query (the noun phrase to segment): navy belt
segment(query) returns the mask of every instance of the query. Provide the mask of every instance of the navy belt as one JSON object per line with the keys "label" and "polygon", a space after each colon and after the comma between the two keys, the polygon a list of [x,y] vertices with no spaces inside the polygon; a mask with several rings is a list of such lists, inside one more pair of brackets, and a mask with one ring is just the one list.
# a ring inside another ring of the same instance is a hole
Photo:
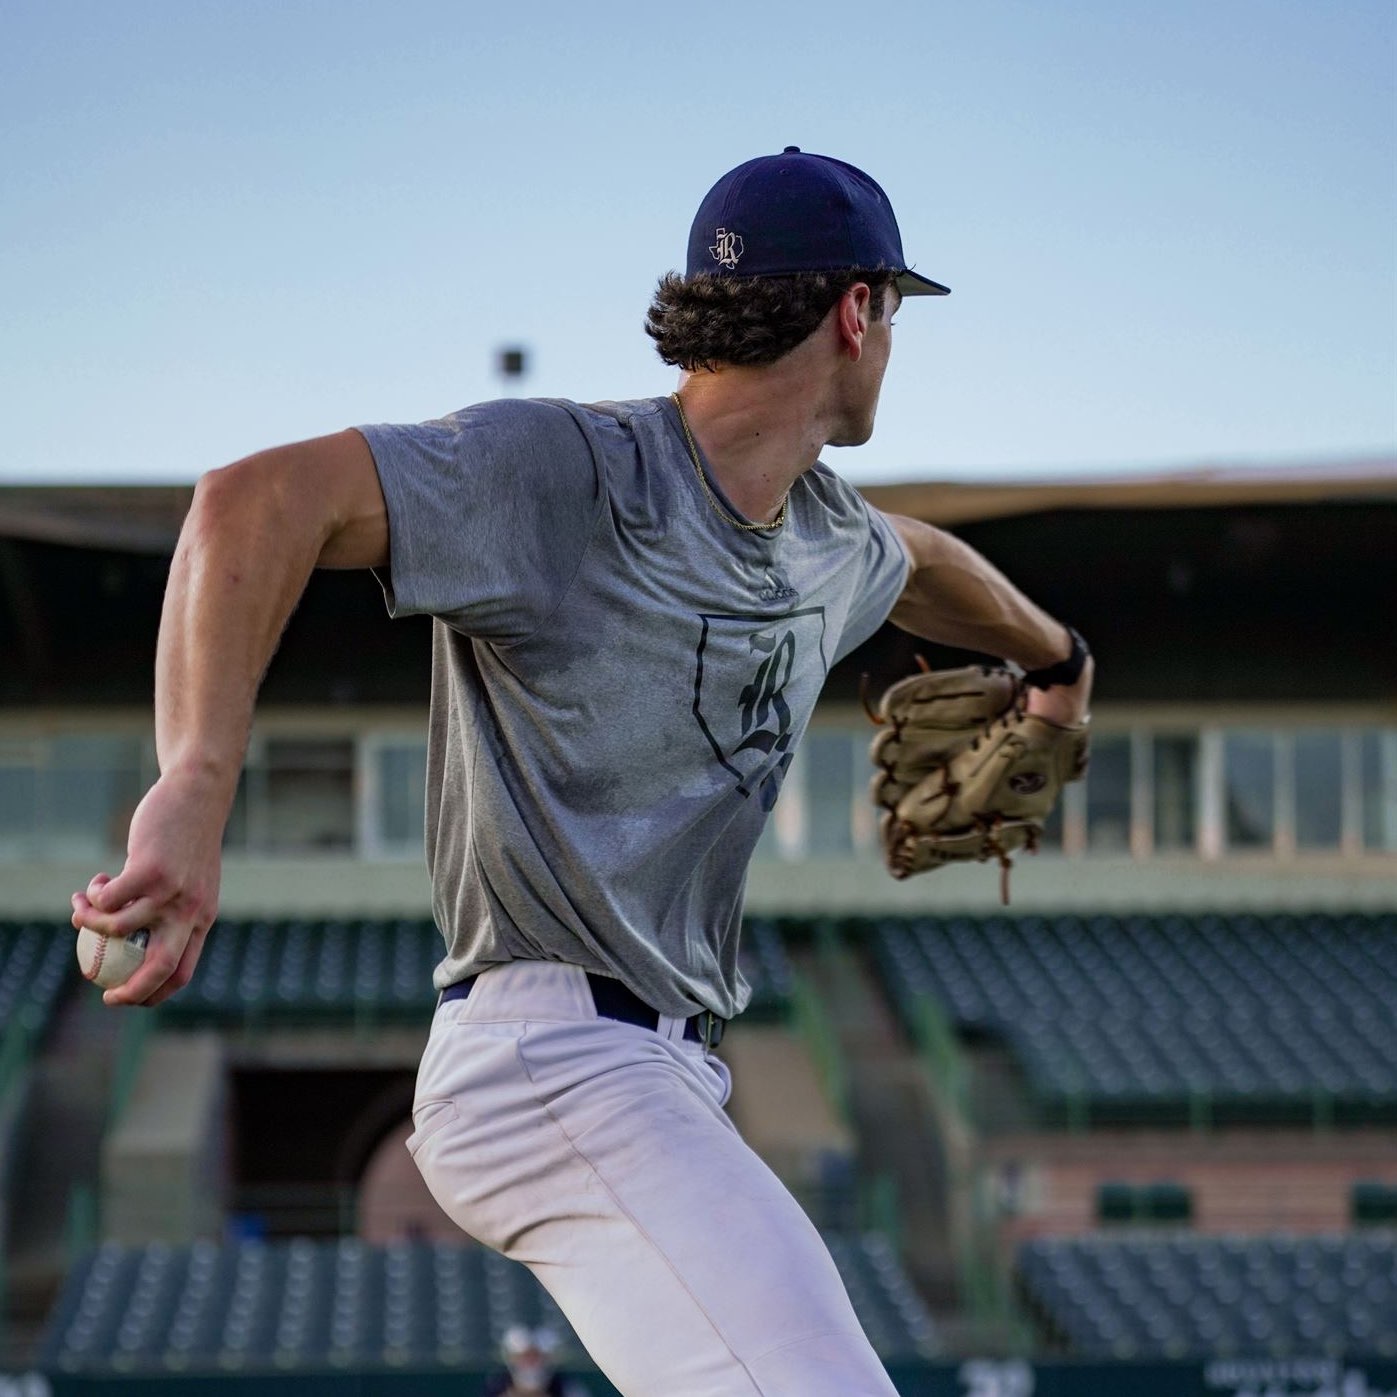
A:
{"label": "navy belt", "polygon": [[[597,1015],[656,1031],[661,1015],[618,981],[609,977],[586,973]],[[684,1038],[714,1049],[722,1039],[726,1021],[710,1011],[704,1011],[685,1020]],[[477,977],[472,976],[447,987],[441,994],[441,1002],[468,998]]]}

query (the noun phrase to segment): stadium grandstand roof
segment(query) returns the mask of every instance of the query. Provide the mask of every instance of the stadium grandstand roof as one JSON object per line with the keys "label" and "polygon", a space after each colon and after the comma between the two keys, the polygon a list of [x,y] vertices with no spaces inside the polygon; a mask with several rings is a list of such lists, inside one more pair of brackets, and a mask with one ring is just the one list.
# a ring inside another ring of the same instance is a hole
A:
{"label": "stadium grandstand roof", "polygon": [[26,539],[67,545],[153,553],[170,552],[192,498],[193,486],[147,486],[47,485],[49,486],[0,486],[0,538]]}
{"label": "stadium grandstand roof", "polygon": [[1397,500],[1397,454],[1357,459],[1264,465],[1202,465],[1129,473],[1077,474],[1046,469],[1004,479],[912,482],[861,487],[866,497],[879,508],[945,525],[1069,509],[1171,509],[1266,504],[1292,504],[1372,499]]}
{"label": "stadium grandstand roof", "polygon": [[[1397,501],[1397,454],[1357,459],[1264,465],[1203,465],[1126,474],[1076,474],[1045,469],[1009,478],[988,480],[938,480],[862,486],[862,491],[877,507],[946,525],[1064,510],[1168,509],[1380,499]],[[156,553],[171,551],[194,488],[186,485],[0,485],[0,538],[22,538],[74,546]]]}

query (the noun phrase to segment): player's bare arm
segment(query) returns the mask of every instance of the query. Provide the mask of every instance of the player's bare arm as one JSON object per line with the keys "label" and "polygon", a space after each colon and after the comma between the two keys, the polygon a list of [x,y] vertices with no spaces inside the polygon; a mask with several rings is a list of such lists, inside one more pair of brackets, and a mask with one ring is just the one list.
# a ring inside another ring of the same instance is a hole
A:
{"label": "player's bare arm", "polygon": [[[906,631],[932,641],[1014,661],[1026,670],[1040,670],[1065,659],[1073,647],[1066,627],[1035,604],[986,559],[952,534],[906,516],[888,515],[909,555],[910,565],[907,583],[888,619]],[[1094,672],[1090,656],[1076,684],[1028,691],[1028,710],[1061,725],[1079,724],[1087,715]]]}
{"label": "player's bare arm", "polygon": [[102,872],[73,897],[73,926],[119,936],[147,927],[152,937],[143,966],[127,981],[103,996],[109,1005],[156,1005],[189,982],[217,910],[223,833],[233,800],[261,679],[314,567],[371,567],[388,561],[388,520],[373,460],[364,438],[353,430],[259,453],[201,478],[176,547],[162,611],[156,662],[156,743],[160,777],[133,813],[124,866],[114,879]]}

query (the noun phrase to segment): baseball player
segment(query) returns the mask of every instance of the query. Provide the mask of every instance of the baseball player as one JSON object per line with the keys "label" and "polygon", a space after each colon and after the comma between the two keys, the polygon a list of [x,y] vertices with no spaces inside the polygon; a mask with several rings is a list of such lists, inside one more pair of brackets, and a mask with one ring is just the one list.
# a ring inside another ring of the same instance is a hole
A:
{"label": "baseball player", "polygon": [[692,225],[686,271],[661,278],[646,324],[663,359],[683,370],[673,397],[594,404],[514,400],[478,405],[420,425],[368,426],[254,455],[201,479],[173,561],[157,655],[156,725],[160,776],[133,816],[124,868],[74,894],[74,924],[112,933],[152,930],[144,968],[105,998],[110,1005],[158,1004],[189,981],[217,907],[221,847],[261,676],[313,567],[373,567],[392,613],[434,616],[426,834],[435,915],[445,938],[437,1008],[419,1074],[410,1149],[436,1199],[467,1233],[532,1268],[600,1367],[625,1397],[891,1397],[895,1391],[865,1337],[817,1231],[724,1115],[730,1078],[713,1047],[749,998],[737,961],[745,870],[829,669],[889,619],[923,637],[1002,657],[1034,673],[1028,707],[1053,723],[1076,724],[1085,713],[1093,667],[1083,645],[968,547],[927,525],[878,513],[818,458],[823,449],[867,440],[903,301],[948,291],[909,266],[886,194],[861,170],[793,147],[729,171],[704,198]]}
{"label": "baseball player", "polygon": [[559,1345],[557,1335],[545,1328],[531,1330],[524,1326],[512,1326],[504,1335],[500,1348],[503,1370],[486,1377],[484,1397],[588,1397],[587,1388],[557,1373],[555,1359]]}

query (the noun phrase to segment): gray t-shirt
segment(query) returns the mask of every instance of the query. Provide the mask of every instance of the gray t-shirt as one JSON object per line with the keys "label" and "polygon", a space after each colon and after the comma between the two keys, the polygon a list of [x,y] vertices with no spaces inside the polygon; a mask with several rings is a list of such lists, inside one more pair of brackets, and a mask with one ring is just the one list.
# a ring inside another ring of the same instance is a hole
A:
{"label": "gray t-shirt", "polygon": [[678,1017],[706,1008],[732,1018],[750,997],[736,954],[747,865],[831,664],[871,635],[887,616],[906,581],[907,557],[889,523],[833,472],[818,462],[796,482],[783,528],[745,532],[720,516],[703,493],[669,399],[583,406],[560,401],[508,400],[483,404],[421,425],[361,427],[376,461],[390,519],[390,567],[380,576],[392,616],[427,613],[435,617],[425,840],[435,914],[448,946],[435,978],[439,988],[495,963],[521,958],[563,961],[618,978],[655,1009]]}

